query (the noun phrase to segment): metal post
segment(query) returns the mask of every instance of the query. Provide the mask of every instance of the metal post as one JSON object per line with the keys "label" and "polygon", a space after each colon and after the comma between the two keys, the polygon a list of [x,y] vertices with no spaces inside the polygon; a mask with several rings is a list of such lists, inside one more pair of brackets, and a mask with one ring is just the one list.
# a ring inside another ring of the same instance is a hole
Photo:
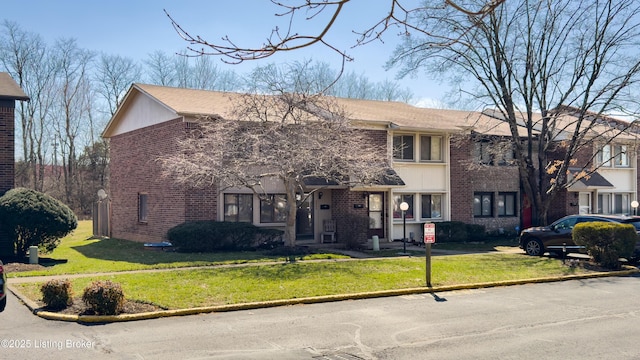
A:
{"label": "metal post", "polygon": [[431,282],[431,243],[426,243],[426,281],[427,287],[432,287]]}
{"label": "metal post", "polygon": [[406,255],[406,212],[407,211],[403,210],[403,251]]}

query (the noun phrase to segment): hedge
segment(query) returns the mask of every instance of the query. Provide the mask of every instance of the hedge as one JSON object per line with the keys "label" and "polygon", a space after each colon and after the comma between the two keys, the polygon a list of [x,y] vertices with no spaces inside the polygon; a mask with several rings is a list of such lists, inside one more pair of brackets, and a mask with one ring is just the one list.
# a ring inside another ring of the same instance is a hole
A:
{"label": "hedge", "polygon": [[169,240],[176,249],[181,252],[207,252],[230,251],[242,251],[254,249],[259,249],[272,248],[278,245],[281,245],[282,231],[274,229],[263,229],[249,223],[236,222],[196,221],[194,222],[187,222],[176,226],[170,229],[167,235]]}
{"label": "hedge", "polygon": [[587,252],[596,262],[604,267],[615,269],[621,268],[619,258],[629,258],[633,253],[638,237],[635,227],[630,224],[624,224],[609,222],[588,222],[577,224],[574,228],[572,234],[573,241],[577,245],[585,246]]}

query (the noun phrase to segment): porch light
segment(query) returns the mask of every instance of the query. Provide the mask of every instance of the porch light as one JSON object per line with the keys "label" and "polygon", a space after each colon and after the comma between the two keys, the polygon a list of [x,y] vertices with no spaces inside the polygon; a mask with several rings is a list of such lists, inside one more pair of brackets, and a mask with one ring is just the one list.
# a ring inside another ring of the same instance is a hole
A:
{"label": "porch light", "polygon": [[631,202],[631,206],[633,209],[634,216],[635,215],[637,215],[637,209],[639,205],[640,205],[638,201],[635,200]]}
{"label": "porch light", "polygon": [[400,204],[400,208],[402,212],[403,222],[403,253],[406,254],[406,212],[409,208],[409,206],[407,202],[403,202]]}

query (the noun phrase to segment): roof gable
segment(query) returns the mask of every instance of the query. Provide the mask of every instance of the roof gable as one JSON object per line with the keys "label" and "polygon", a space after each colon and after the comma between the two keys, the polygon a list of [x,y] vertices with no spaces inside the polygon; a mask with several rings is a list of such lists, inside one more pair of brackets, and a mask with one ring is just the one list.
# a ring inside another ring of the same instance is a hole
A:
{"label": "roof gable", "polygon": [[18,100],[27,101],[30,99],[8,73],[4,72],[0,72],[0,100]]}

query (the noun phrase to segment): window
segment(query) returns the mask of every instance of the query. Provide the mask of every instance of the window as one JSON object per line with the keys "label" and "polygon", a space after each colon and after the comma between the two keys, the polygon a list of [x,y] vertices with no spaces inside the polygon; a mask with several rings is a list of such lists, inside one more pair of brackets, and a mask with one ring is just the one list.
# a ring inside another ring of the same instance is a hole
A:
{"label": "window", "polygon": [[393,199],[394,203],[394,208],[393,215],[394,219],[402,219],[402,212],[399,205],[403,202],[406,202],[409,206],[408,210],[405,211],[405,217],[408,219],[414,219],[414,202],[413,204],[414,194],[396,194]]}
{"label": "window", "polygon": [[146,193],[139,193],[138,196],[138,221],[142,223],[147,223],[148,219],[148,194]]}
{"label": "window", "polygon": [[498,193],[498,216],[508,217],[516,216],[516,193]]}
{"label": "window", "polygon": [[399,160],[414,160],[414,139],[413,135],[395,135],[393,138],[393,155],[394,159]]}
{"label": "window", "polygon": [[438,218],[442,218],[442,195],[438,194],[422,194],[421,197],[421,218],[426,219]]}
{"label": "window", "polygon": [[474,217],[489,217],[493,216],[493,193],[474,193],[474,203],[473,205]]}
{"label": "window", "polygon": [[618,145],[614,146],[614,165],[617,167],[628,167],[629,165],[627,149],[627,145]]}
{"label": "window", "polygon": [[492,158],[489,147],[489,142],[477,141],[479,142],[474,142],[474,157],[476,162],[481,164],[485,164],[487,165],[492,164]]}
{"label": "window", "polygon": [[261,199],[260,204],[260,223],[267,223],[284,222],[286,219],[286,209],[287,203],[285,195],[281,194],[276,195],[268,195],[266,199]]}
{"label": "window", "polygon": [[619,214],[624,214],[629,212],[629,208],[630,202],[629,194],[615,194],[614,197],[614,213]]}
{"label": "window", "polygon": [[474,158],[477,163],[488,165],[513,165],[515,157],[514,151],[512,145],[509,141],[500,141],[478,140],[474,142]]}
{"label": "window", "polygon": [[253,194],[224,194],[224,221],[237,222],[252,222],[253,214]]}
{"label": "window", "polygon": [[600,193],[602,194],[598,194],[598,213],[603,214],[612,214],[611,210],[612,210],[611,206],[612,200],[612,194],[608,193]]}
{"label": "window", "polygon": [[600,166],[607,167],[615,166],[616,167],[628,167],[629,165],[628,147],[625,145],[613,145],[607,144],[603,145],[596,155],[596,161]]}
{"label": "window", "polygon": [[442,161],[442,137],[438,136],[428,136],[424,135],[420,137],[420,161]]}

